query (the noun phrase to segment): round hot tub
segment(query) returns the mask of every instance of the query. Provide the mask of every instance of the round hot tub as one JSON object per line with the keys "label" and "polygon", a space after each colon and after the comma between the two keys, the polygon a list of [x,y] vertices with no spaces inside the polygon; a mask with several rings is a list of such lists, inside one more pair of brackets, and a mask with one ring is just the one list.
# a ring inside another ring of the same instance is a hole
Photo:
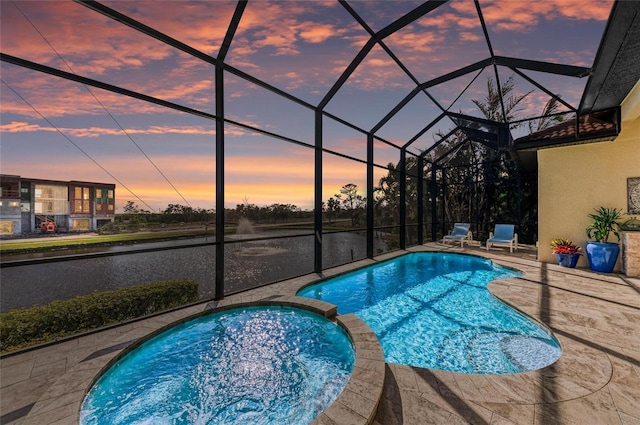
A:
{"label": "round hot tub", "polygon": [[355,362],[355,352],[351,339],[342,327],[319,314],[296,308],[277,306],[256,306],[235,308],[211,313],[177,325],[153,337],[122,356],[98,378],[83,400],[80,415],[80,424],[159,424],[163,423],[224,424],[256,424],[309,423],[335,400],[347,384]]}

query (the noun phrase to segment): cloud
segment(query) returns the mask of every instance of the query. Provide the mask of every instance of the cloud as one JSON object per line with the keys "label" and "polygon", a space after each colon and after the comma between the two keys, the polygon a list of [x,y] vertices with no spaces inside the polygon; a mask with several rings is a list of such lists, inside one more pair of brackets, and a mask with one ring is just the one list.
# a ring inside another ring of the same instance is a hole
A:
{"label": "cloud", "polygon": [[410,49],[414,52],[427,53],[431,53],[444,41],[444,37],[442,35],[435,32],[410,30],[406,31],[403,31],[396,33],[389,37],[395,48],[397,46],[404,49]]}
{"label": "cloud", "polygon": [[[134,111],[139,114],[156,114],[167,110],[151,103],[141,101],[91,86],[87,86],[41,73],[3,64],[2,68],[4,85],[10,89],[3,88],[2,106],[5,113],[16,113],[33,117],[40,117],[32,108],[34,108],[48,118],[75,115],[105,114],[103,105],[113,114],[128,114]],[[203,78],[198,70],[196,75],[163,77],[171,80],[171,84],[164,84],[160,81],[145,83],[145,87],[128,87],[141,92],[165,100],[203,110],[211,110],[215,93],[214,84],[211,79]]]}
{"label": "cloud", "polygon": [[50,64],[66,71],[68,66],[60,61],[58,54],[72,67],[74,72],[86,75],[103,75],[107,70],[137,68],[150,61],[158,61],[168,57],[173,48],[150,37],[144,35],[75,3],[69,2],[20,2],[3,6],[2,24],[3,28],[3,51],[41,63]]}
{"label": "cloud", "polygon": [[39,131],[41,128],[38,124],[31,124],[24,122],[12,122],[7,124],[0,124],[0,133],[19,133]]}
{"label": "cloud", "polygon": [[175,85],[171,87],[158,89],[154,92],[148,92],[149,95],[162,99],[172,100],[176,101],[187,98],[188,99],[202,99],[201,94],[204,93],[210,93],[211,98],[215,97],[215,88],[213,80],[203,79],[205,80],[197,80]]}
{"label": "cloud", "polygon": [[[488,26],[499,31],[530,31],[543,20],[552,21],[563,19],[607,21],[611,7],[611,1],[594,0],[577,2],[572,0],[548,0],[535,2],[525,1],[506,1],[482,3],[481,7],[483,15]],[[469,7],[455,2],[452,7],[462,12],[469,13]]]}
{"label": "cloud", "polygon": [[470,32],[463,31],[461,32],[460,33],[460,40],[463,41],[479,41],[484,40],[482,36],[478,34]]}
{"label": "cloud", "polygon": [[434,27],[440,30],[445,30],[454,27],[459,27],[465,29],[478,28],[480,24],[477,16],[466,16],[454,13],[445,13],[441,14],[437,14],[433,16],[427,15],[424,17],[417,20],[418,25],[428,28],[432,28]]}
{"label": "cloud", "polygon": [[[48,126],[42,126],[38,124],[31,124],[26,122],[14,121],[9,123],[0,125],[0,132],[5,133],[55,132],[60,132],[68,136],[83,138],[95,138],[103,136],[123,136],[123,131],[119,128],[115,128],[95,127],[95,126],[79,128],[61,127],[56,128]],[[125,131],[130,135],[142,134],[151,135],[167,135],[171,134],[188,135],[215,135],[215,127],[193,126],[152,126],[144,128],[126,128]],[[235,135],[245,134],[244,132],[232,133]]]}
{"label": "cloud", "polygon": [[[324,42],[330,38],[344,35],[348,30],[325,22],[317,22],[302,18],[311,11],[300,4],[291,2],[257,2],[247,5],[238,29],[238,39],[234,39],[231,50],[234,55],[240,52],[255,53],[260,49],[267,47],[274,49],[274,55],[297,55],[301,52],[298,43],[303,42],[316,44]],[[235,50],[238,43],[241,50]],[[251,50],[247,49],[248,44],[252,46]]]}
{"label": "cloud", "polygon": [[347,82],[348,86],[367,91],[378,91],[382,89],[388,90],[396,88],[400,88],[409,91],[411,86],[411,81],[391,57],[390,57],[379,46],[375,46],[367,56],[360,64],[352,74]]}
{"label": "cloud", "polygon": [[[590,0],[586,1],[562,0],[528,1],[517,0],[501,1],[481,1],[480,6],[484,20],[491,31],[530,31],[543,20],[552,21],[563,19],[605,21],[607,20],[611,9],[612,0]],[[472,1],[453,1],[418,20],[416,24],[428,28],[436,28],[440,30],[479,28],[479,21],[475,5]]]}
{"label": "cloud", "polygon": [[577,66],[590,67],[592,66],[592,62],[595,56],[595,50],[582,50],[584,51],[566,50],[550,51],[542,50],[541,52],[544,56],[542,60],[554,63],[568,63]]}
{"label": "cloud", "polygon": [[321,43],[332,37],[341,36],[347,33],[347,29],[341,28],[337,28],[333,25],[329,24],[316,23],[308,21],[300,24],[297,29],[299,35],[301,39],[309,43]]}

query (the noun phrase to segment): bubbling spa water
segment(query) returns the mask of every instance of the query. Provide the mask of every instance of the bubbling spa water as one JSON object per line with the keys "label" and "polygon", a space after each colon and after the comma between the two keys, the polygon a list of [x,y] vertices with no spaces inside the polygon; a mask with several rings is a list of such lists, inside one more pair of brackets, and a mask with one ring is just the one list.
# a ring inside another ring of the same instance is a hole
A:
{"label": "bubbling spa water", "polygon": [[288,307],[260,306],[221,311],[197,318],[176,326],[147,341],[121,358],[100,377],[84,399],[80,414],[80,424],[258,424],[309,423],[332,403],[346,386],[355,362],[355,353],[350,339],[342,327],[315,313]]}

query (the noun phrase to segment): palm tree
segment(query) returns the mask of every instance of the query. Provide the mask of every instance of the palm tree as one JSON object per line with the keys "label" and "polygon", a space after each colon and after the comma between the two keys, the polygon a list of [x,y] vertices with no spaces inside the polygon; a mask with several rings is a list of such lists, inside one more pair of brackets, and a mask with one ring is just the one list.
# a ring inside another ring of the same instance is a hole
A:
{"label": "palm tree", "polygon": [[[501,122],[512,122],[516,117],[517,111],[517,107],[533,90],[523,94],[518,94],[514,92],[515,86],[514,77],[510,76],[502,85],[498,91],[493,80],[490,76],[487,81],[487,96],[482,100],[473,99],[472,101],[484,115],[486,119]],[[503,105],[504,107],[504,117],[503,114]]]}
{"label": "palm tree", "polygon": [[[518,193],[513,193],[512,181],[517,179],[516,171],[508,156],[503,152],[497,151],[477,142],[470,141],[454,153],[455,158],[449,158],[447,168],[443,170],[446,186],[444,204],[444,219],[448,222],[478,220],[484,228],[499,219],[516,218],[514,203],[518,203]],[[514,77],[510,76],[498,89],[493,78],[487,78],[487,95],[482,99],[473,99],[472,101],[487,120],[498,122],[512,122],[518,118],[519,106],[534,90],[520,94],[516,92]],[[431,158],[435,159],[455,145],[465,140],[467,135],[458,131],[431,153]],[[548,103],[544,115],[556,112],[557,105]],[[515,124],[512,129],[523,124]]]}
{"label": "palm tree", "polygon": [[564,115],[554,115],[559,111],[560,103],[558,99],[553,96],[545,105],[542,116],[535,120],[529,121],[528,125],[530,133],[537,132],[555,125],[564,121]]}

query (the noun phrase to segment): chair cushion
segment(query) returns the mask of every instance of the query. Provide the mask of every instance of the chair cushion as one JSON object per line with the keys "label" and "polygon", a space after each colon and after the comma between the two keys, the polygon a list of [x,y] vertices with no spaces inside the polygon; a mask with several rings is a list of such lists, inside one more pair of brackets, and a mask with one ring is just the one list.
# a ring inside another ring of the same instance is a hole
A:
{"label": "chair cushion", "polygon": [[514,225],[506,224],[498,224],[495,226],[494,237],[490,240],[495,241],[501,241],[508,242],[514,239]]}

